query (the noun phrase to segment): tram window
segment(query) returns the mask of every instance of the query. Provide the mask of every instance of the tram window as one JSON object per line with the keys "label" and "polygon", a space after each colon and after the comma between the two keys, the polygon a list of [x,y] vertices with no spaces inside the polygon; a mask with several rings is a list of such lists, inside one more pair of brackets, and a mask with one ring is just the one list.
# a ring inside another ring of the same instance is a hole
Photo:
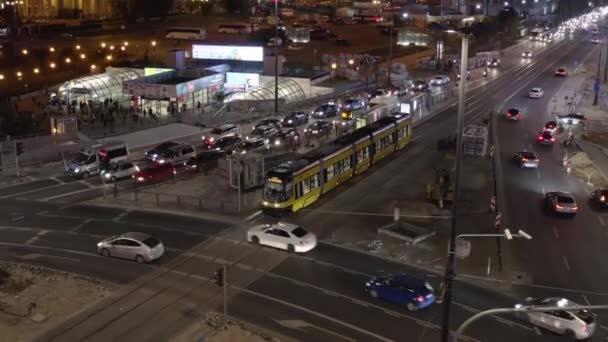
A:
{"label": "tram window", "polygon": [[319,185],[319,174],[314,174],[310,179],[310,189],[312,190],[318,187]]}
{"label": "tram window", "polygon": [[331,165],[327,167],[325,171],[326,171],[326,178],[325,176],[326,181],[328,181],[334,178],[334,165]]}
{"label": "tram window", "polygon": [[351,157],[347,158],[342,161],[344,165],[344,172],[350,169],[350,158]]}

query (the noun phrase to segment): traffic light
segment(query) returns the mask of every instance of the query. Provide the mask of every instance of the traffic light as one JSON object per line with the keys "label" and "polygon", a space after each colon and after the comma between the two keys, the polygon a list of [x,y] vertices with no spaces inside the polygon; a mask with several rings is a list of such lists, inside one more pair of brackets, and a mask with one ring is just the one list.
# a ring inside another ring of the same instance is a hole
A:
{"label": "traffic light", "polygon": [[216,285],[221,287],[222,286],[224,285],[224,272],[223,268],[219,268],[214,274],[214,281]]}
{"label": "traffic light", "polygon": [[17,142],[16,145],[16,153],[18,157],[20,155],[23,154],[23,143],[19,142]]}

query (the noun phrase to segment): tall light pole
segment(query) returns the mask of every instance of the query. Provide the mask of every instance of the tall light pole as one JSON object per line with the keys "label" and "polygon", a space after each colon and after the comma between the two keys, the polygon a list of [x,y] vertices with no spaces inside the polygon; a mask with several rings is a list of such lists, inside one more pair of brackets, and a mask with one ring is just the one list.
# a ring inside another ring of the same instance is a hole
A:
{"label": "tall light pole", "polygon": [[279,104],[278,95],[278,42],[278,29],[279,21],[278,8],[278,4],[279,0],[274,0],[275,4],[275,24],[274,47],[274,53],[275,61],[274,59],[275,77],[275,97],[274,110],[275,114],[278,114],[278,108]]}
{"label": "tall light pole", "polygon": [[441,339],[442,342],[449,342],[450,321],[453,283],[455,275],[455,254],[452,250],[455,248],[457,235],[456,228],[456,220],[458,213],[458,197],[460,189],[460,161],[462,153],[462,137],[465,103],[466,79],[468,64],[468,42],[469,36],[464,33],[460,34],[462,40],[460,73],[461,77],[459,87],[458,111],[457,120],[457,131],[455,167],[455,185],[450,234],[448,259],[443,284],[444,288]]}
{"label": "tall light pole", "polygon": [[604,76],[603,83],[606,83],[608,80],[608,44],[607,42],[606,47],[607,47],[606,52],[605,64],[604,71]]}
{"label": "tall light pole", "polygon": [[601,61],[602,53],[600,50],[599,59],[598,57],[597,73],[594,88],[595,96],[594,94],[593,106],[597,106],[598,102],[598,98],[600,87],[600,77]]}
{"label": "tall light pole", "polygon": [[393,5],[392,0],[389,2],[390,10],[389,8],[390,18],[389,43],[388,65],[388,69],[387,86],[388,87],[390,88],[391,84],[392,58],[393,48],[393,36],[394,22]]}

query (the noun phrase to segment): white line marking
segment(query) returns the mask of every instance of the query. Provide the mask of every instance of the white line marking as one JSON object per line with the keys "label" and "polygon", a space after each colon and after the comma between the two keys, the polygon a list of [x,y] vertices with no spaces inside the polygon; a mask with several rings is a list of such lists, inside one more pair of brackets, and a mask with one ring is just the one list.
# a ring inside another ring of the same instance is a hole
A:
{"label": "white line marking", "polygon": [[80,223],[75,226],[75,227],[70,230],[72,232],[76,232],[82,228],[85,225],[93,221],[93,219],[85,219]]}
{"label": "white line marking", "polygon": [[75,205],[73,204],[69,204],[65,205],[59,208],[61,210],[63,210],[71,207]]}
{"label": "white line marking", "polygon": [[584,300],[587,305],[591,305],[590,301],[589,300],[585,294],[582,294],[582,296]]}
{"label": "white line marking", "polygon": [[97,186],[91,184],[83,180],[80,180],[79,183],[90,188],[96,188]]}
{"label": "white line marking", "polygon": [[554,225],[553,228],[554,234],[557,239],[559,239],[559,235],[556,227]]}
{"label": "white line marking", "polygon": [[608,327],[601,325],[599,327],[604,330],[608,331]]}
{"label": "white line marking", "polygon": [[563,256],[563,260],[566,268],[569,272],[570,270],[570,266],[566,257],[567,256]]}
{"label": "white line marking", "polygon": [[52,184],[54,185],[47,186],[29,190],[16,193],[0,196],[0,198],[4,199],[6,198],[15,197],[40,191],[58,187],[59,187],[63,184]]}
{"label": "white line marking", "polygon": [[49,210],[44,210],[35,214],[38,215],[43,215],[49,212],[47,211]]}
{"label": "white line marking", "polygon": [[118,222],[125,216],[129,214],[129,211],[128,210],[119,214],[115,217],[111,221]]}
{"label": "white line marking", "polygon": [[544,187],[542,187],[541,190],[543,194],[543,195],[547,195],[546,194]]}
{"label": "white line marking", "polygon": [[21,216],[13,218],[12,217],[11,221],[16,221],[24,219],[24,216]]}
{"label": "white line marking", "polygon": [[26,240],[25,245],[31,245],[35,242],[41,237],[48,233],[50,231],[46,230],[40,230],[37,234],[32,237],[27,241]]}
{"label": "white line marking", "polygon": [[74,191],[58,195],[45,198],[41,199],[41,201],[49,201],[54,199],[72,195],[80,193],[98,189],[101,187],[97,187],[95,188],[88,188]]}
{"label": "white line marking", "polygon": [[368,307],[368,304],[364,302],[354,299],[351,300],[351,301],[356,304],[366,307]]}
{"label": "white line marking", "polygon": [[55,181],[59,183],[60,184],[64,184],[66,183],[62,180],[56,177],[50,177],[50,179]]}
{"label": "white line marking", "polygon": [[536,334],[540,336],[541,334],[542,336],[542,333],[538,327],[536,326],[534,326],[534,330]]}
{"label": "white line marking", "polygon": [[383,311],[384,313],[395,317],[400,317],[399,315],[393,312],[387,311]]}
{"label": "white line marking", "polygon": [[605,226],[605,222],[602,216],[600,215],[598,215],[598,218],[601,224],[601,225]]}

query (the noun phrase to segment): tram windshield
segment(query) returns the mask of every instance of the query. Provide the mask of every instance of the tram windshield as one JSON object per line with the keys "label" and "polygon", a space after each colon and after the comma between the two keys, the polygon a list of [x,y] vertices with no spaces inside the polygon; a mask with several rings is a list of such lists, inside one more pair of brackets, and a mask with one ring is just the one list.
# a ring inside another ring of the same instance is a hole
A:
{"label": "tram windshield", "polygon": [[266,179],[264,193],[264,199],[271,201],[280,202],[288,200],[292,194],[291,185],[291,181],[287,181],[275,176],[271,176]]}

